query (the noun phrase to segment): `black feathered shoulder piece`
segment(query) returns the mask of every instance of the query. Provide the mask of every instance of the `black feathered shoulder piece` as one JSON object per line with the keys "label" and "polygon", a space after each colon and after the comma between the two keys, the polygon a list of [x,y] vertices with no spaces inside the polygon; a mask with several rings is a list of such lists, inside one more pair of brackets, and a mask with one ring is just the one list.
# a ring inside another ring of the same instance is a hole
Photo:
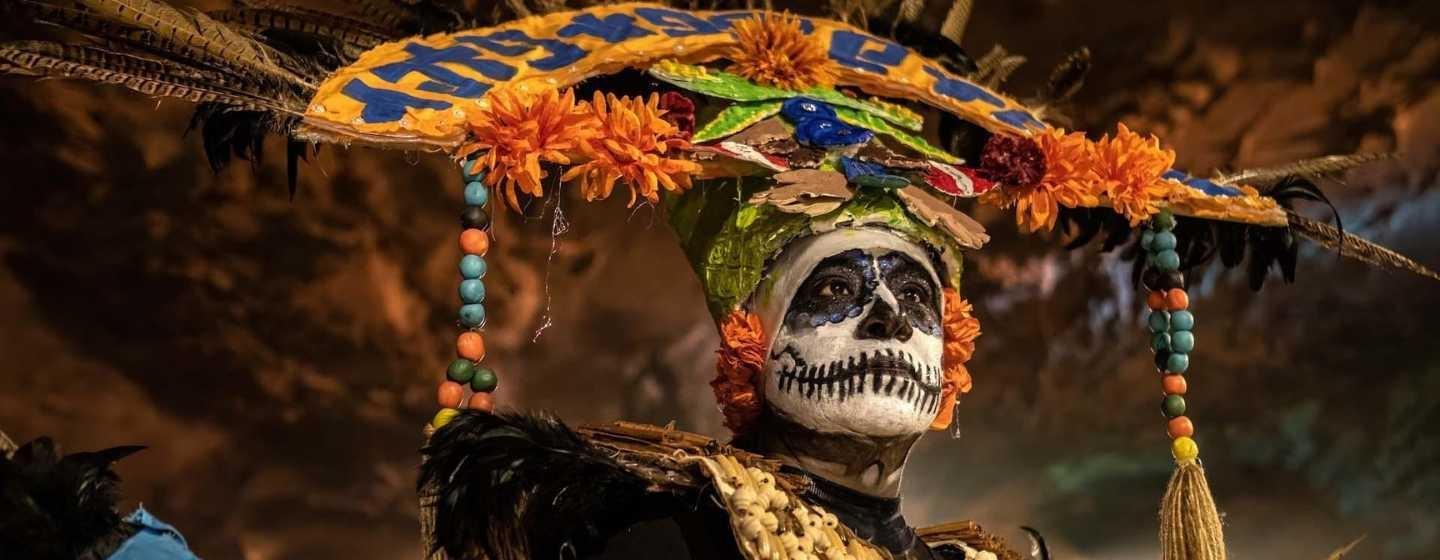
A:
{"label": "black feathered shoulder piece", "polygon": [[119,478],[110,467],[117,461],[144,448],[137,446],[126,446],[62,456],[52,440],[42,437],[21,446],[10,455],[0,454],[0,550],[5,558],[21,558],[39,560],[89,558],[105,558],[121,543],[135,533],[135,529],[123,521],[115,510]]}
{"label": "black feathered shoulder piece", "polygon": [[550,415],[492,414],[465,410],[435,432],[422,452],[424,458],[418,485],[422,506],[433,505],[433,549],[442,550],[452,560],[487,558],[497,560],[586,556],[598,552],[615,532],[641,521],[673,515],[694,502],[705,483],[702,477],[677,463],[667,464],[662,452],[641,450],[649,444],[637,438],[630,452],[612,438],[607,446],[594,428],[575,432]]}

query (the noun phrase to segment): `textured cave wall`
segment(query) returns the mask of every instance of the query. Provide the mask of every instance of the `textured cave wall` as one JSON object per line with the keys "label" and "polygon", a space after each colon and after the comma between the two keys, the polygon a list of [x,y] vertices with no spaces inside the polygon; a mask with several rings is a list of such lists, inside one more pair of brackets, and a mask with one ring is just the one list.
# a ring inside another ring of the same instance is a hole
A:
{"label": "textured cave wall", "polygon": [[[459,181],[442,157],[326,147],[303,172],[298,194],[288,199],[281,157],[212,174],[187,127],[189,106],[73,84],[0,81],[4,146],[0,165],[0,426],[19,440],[50,433],[73,450],[140,442],[152,448],[122,463],[126,494],[182,528],[196,550],[211,559],[413,558],[418,548],[413,491],[415,454],[452,341]],[[1090,46],[1097,66],[1069,113],[1080,128],[1103,132],[1118,120],[1160,135],[1180,153],[1180,166],[1201,173],[1358,150],[1397,150],[1402,157],[1327,185],[1350,229],[1440,266],[1440,17],[1425,3],[979,1],[965,43],[977,55],[997,42],[1031,59],[1006,88],[1026,96],[1070,48]],[[1433,283],[1368,269],[1314,250],[1303,256],[1296,285],[1272,277],[1260,296],[1246,289],[1242,273],[1207,272],[1194,289],[1199,327],[1190,405],[1235,557],[1319,558],[1364,533],[1358,558],[1433,558],[1440,549],[1440,441],[1432,431],[1440,420],[1440,354],[1432,319],[1440,310],[1440,291]],[[977,383],[959,415],[960,441],[937,434],[922,441],[906,481],[908,515],[916,524],[971,517],[1015,540],[1019,524],[1040,528],[1061,558],[1154,558],[1155,510],[1169,470],[1163,422],[1127,264],[1092,250],[1064,252],[1060,240],[1017,236],[1007,216],[980,211],[997,240],[967,266],[965,293],[976,304],[985,332],[972,367]],[[623,200],[588,206],[567,195],[559,203],[565,220],[500,218],[491,275],[490,363],[500,372],[502,406],[553,410],[574,423],[626,418],[721,434],[708,389],[715,338],[697,285],[656,209],[624,209]]]}

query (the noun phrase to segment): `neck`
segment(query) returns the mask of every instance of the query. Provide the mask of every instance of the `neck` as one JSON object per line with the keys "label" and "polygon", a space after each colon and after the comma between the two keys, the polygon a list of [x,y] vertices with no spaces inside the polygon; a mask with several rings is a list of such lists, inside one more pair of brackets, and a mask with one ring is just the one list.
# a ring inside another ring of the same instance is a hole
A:
{"label": "neck", "polygon": [[850,433],[828,433],[814,431],[791,420],[768,408],[762,414],[751,436],[747,437],[746,447],[833,483],[867,495],[894,499],[899,496],[904,463],[919,434],[890,437],[876,437]]}

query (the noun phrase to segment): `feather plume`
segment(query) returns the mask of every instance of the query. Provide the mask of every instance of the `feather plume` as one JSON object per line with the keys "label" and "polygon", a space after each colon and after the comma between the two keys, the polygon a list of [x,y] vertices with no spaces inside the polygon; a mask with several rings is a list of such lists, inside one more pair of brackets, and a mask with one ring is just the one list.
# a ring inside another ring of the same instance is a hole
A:
{"label": "feather plume", "polygon": [[562,549],[577,557],[591,556],[615,532],[634,523],[671,514],[693,502],[696,497],[651,490],[648,482],[587,442],[555,418],[546,415],[492,414],[467,410],[433,433],[422,453],[424,457],[417,487],[424,503],[434,503],[434,546],[454,559],[518,560],[524,558],[561,558]]}
{"label": "feather plume", "polygon": [[1440,274],[1395,251],[1341,230],[1324,222],[1291,213],[1289,219],[1291,230],[1329,249],[1335,250],[1345,256],[1374,266],[1408,271],[1424,277],[1440,281]]}
{"label": "feather plume", "polygon": [[897,22],[913,22],[918,20],[923,13],[926,2],[923,0],[902,0],[899,7]]}
{"label": "feather plume", "polygon": [[184,11],[153,0],[76,0],[83,6],[108,19],[151,31],[162,37],[172,40],[171,44],[177,47],[172,54],[183,59],[191,59],[239,72],[252,73],[292,84],[307,92],[313,91],[315,86],[298,75],[276,64],[262,44],[197,11]]}
{"label": "feather plume", "polygon": [[0,454],[0,549],[19,558],[39,560],[56,560],[82,558],[105,558],[135,531],[121,520],[115,509],[119,479],[111,468],[113,463],[144,448],[136,446],[115,447],[95,452],[78,453],[61,456],[57,446],[48,438],[39,438],[20,447],[8,456]]}
{"label": "feather plume", "polygon": [[1230,174],[1216,177],[1214,181],[1221,184],[1266,184],[1289,176],[1300,176],[1313,179],[1333,175],[1362,165],[1395,157],[1394,153],[1381,152],[1344,155],[1333,155],[1315,158],[1278,166],[1245,170]]}
{"label": "feather plume", "polygon": [[973,5],[973,0],[954,0],[940,28],[940,34],[957,44],[961,43],[970,17]]}
{"label": "feather plume", "polygon": [[977,61],[977,68],[975,79],[990,88],[997,88],[1005,82],[1012,73],[1028,60],[1023,56],[1010,54],[1003,46],[997,44],[987,54]]}
{"label": "feather plume", "polygon": [[1061,103],[1068,100],[1080,90],[1091,68],[1091,54],[1088,48],[1082,47],[1067,56],[1065,60],[1055,67],[1049,75],[1045,89],[1042,93],[1041,98],[1044,103]]}
{"label": "feather plume", "polygon": [[390,39],[386,36],[342,18],[330,18],[259,8],[237,8],[210,12],[210,16],[219,21],[259,36],[273,37],[279,34],[303,36],[329,45],[336,50],[344,62],[352,61],[369,49]]}
{"label": "feather plume", "polygon": [[222,74],[201,72],[184,66],[106,51],[98,48],[35,41],[0,44],[0,60],[8,67],[19,68],[32,75],[80,79],[122,86],[147,95],[177,98],[195,103],[214,102],[249,109],[298,114],[303,107],[282,105],[275,101],[241,91],[227,89],[224,84],[229,79]]}

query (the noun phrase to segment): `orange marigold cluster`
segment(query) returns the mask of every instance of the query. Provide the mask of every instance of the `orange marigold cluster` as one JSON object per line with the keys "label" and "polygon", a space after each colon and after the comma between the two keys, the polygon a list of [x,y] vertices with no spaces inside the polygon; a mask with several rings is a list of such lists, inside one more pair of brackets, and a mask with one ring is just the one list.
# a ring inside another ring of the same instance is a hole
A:
{"label": "orange marigold cluster", "polygon": [[734,63],[727,70],[758,83],[794,90],[804,89],[813,86],[834,84],[837,76],[835,68],[824,47],[820,42],[805,34],[799,18],[787,12],[783,14],[767,13],[750,19],[735,22],[734,27],[737,42],[726,56]]}
{"label": "orange marigold cluster", "polygon": [[1128,218],[1132,227],[1137,226],[1159,210],[1158,202],[1163,199],[1170,188],[1170,183],[1161,179],[1161,175],[1173,166],[1176,156],[1175,151],[1162,148],[1158,138],[1154,136],[1143,137],[1120,123],[1114,136],[1107,135],[1096,144],[1096,172],[1101,178],[1101,190],[1108,198],[1111,206],[1119,213]]}
{"label": "orange marigold cluster", "polygon": [[580,152],[589,160],[566,171],[562,181],[578,179],[584,196],[591,201],[609,197],[617,181],[623,180],[630,188],[632,206],[640,196],[652,204],[659,202],[659,188],[675,192],[682,192],[691,186],[690,174],[700,172],[700,165],[674,156],[689,144],[680,134],[675,125],[663,119],[664,111],[659,108],[659,96],[653,93],[647,98],[618,97],[597,92],[589,106],[593,119],[593,133],[579,142]]}
{"label": "orange marigold cluster", "polygon": [[1095,206],[1100,202],[1094,187],[1099,185],[1099,178],[1094,171],[1093,143],[1081,133],[1068,133],[1058,129],[1048,129],[1032,137],[1044,155],[1045,173],[1036,184],[1007,186],[990,191],[986,196],[993,202],[1004,208],[1015,207],[1017,225],[1026,233],[1053,229],[1058,217],[1059,207]]}
{"label": "orange marigold cluster", "polygon": [[757,384],[765,364],[764,335],[759,316],[739,308],[725,318],[720,325],[721,335],[721,346],[717,353],[717,374],[711,385],[724,417],[724,425],[737,435],[745,433],[761,413],[762,399]]}
{"label": "orange marigold cluster", "polygon": [[955,402],[959,395],[970,392],[973,384],[971,376],[965,364],[971,359],[976,348],[975,339],[981,334],[979,320],[973,316],[973,308],[954,288],[946,288],[943,293],[943,328],[944,342],[942,360],[943,367],[942,400],[939,411],[929,427],[933,430],[943,430],[950,426]]}
{"label": "orange marigold cluster", "polygon": [[586,105],[575,103],[573,90],[566,90],[563,94],[550,90],[532,95],[522,95],[511,91],[501,90],[489,94],[486,105],[468,115],[469,140],[456,152],[457,158],[464,159],[479,152],[480,168],[485,170],[485,183],[496,190],[511,208],[519,209],[517,191],[538,197],[543,195],[541,180],[548,176],[541,163],[570,164],[569,154],[578,149],[582,140],[591,135],[593,118]]}
{"label": "orange marigold cluster", "polygon": [[1116,133],[1097,142],[1088,140],[1082,133],[1051,129],[1038,133],[1032,137],[1045,156],[1045,174],[1033,185],[1009,185],[986,194],[986,201],[1004,208],[1015,207],[1017,224],[1025,232],[1048,231],[1055,227],[1060,207],[1095,207],[1105,202],[1128,219],[1134,227],[1158,211],[1160,203],[1172,187],[1160,176],[1174,164],[1175,152],[1161,147],[1157,137],[1143,137],[1120,124]]}

